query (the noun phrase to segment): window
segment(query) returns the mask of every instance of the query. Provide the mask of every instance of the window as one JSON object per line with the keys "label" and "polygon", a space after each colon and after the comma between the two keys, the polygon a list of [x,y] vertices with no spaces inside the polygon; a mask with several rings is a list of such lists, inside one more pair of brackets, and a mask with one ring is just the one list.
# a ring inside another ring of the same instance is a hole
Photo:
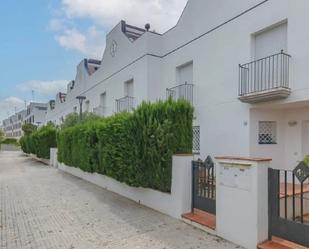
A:
{"label": "window", "polygon": [[77,111],[77,107],[75,107],[77,106],[73,107],[73,112],[76,113]]}
{"label": "window", "polygon": [[277,125],[275,121],[260,121],[259,124],[259,144],[275,144],[277,143],[277,139],[276,128]]}
{"label": "window", "polygon": [[47,107],[36,107],[36,109],[41,110],[47,110]]}
{"label": "window", "polygon": [[194,126],[193,129],[193,135],[192,152],[195,154],[200,154],[200,126]]}

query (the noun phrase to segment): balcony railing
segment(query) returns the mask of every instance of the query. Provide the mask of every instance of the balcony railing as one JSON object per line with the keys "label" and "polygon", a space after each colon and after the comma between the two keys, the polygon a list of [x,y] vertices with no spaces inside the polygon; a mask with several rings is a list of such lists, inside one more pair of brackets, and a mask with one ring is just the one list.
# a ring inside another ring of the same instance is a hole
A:
{"label": "balcony railing", "polygon": [[127,96],[116,100],[116,111],[119,112],[129,112],[133,110],[134,106],[134,97]]}
{"label": "balcony railing", "polygon": [[290,71],[289,64],[291,56],[281,51],[280,53],[269,56],[243,65],[239,65],[239,97],[241,101],[246,102],[252,102],[265,101],[270,99],[287,97],[290,93],[289,82],[289,77]]}
{"label": "balcony railing", "polygon": [[167,88],[166,90],[167,98],[171,98],[174,100],[184,99],[193,104],[193,84],[192,84],[184,83],[186,84],[179,85],[171,88]]}
{"label": "balcony railing", "polygon": [[105,106],[99,106],[93,109],[93,113],[99,116],[104,117],[106,115],[107,109]]}

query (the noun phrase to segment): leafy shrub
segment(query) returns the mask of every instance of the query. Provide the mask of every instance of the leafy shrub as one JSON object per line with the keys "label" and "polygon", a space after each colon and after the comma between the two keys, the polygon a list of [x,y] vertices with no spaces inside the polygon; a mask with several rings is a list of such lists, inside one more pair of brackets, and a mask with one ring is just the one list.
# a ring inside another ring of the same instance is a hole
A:
{"label": "leafy shrub", "polygon": [[5,139],[0,143],[5,144],[17,145],[18,147],[19,144],[17,139],[13,138],[7,138]]}
{"label": "leafy shrub", "polygon": [[82,114],[82,120],[80,120],[80,118],[79,114],[75,113],[68,114],[65,119],[63,123],[61,124],[61,128],[63,129],[67,128],[72,127],[78,124],[90,122],[95,121],[101,119],[101,118],[93,113],[90,113],[86,112]]}
{"label": "leafy shrub", "polygon": [[24,152],[30,154],[35,154],[40,158],[49,159],[50,157],[50,148],[52,148],[57,147],[56,136],[57,131],[54,125],[50,123],[45,126],[42,127],[37,130],[34,131],[27,135],[23,136],[20,140],[21,147]]}
{"label": "leafy shrub", "polygon": [[5,138],[5,135],[2,129],[0,129],[0,145],[1,143]]}
{"label": "leafy shrub", "polygon": [[33,125],[35,124],[28,123],[30,124],[24,124],[22,127],[22,129],[25,135],[29,135],[35,131],[37,130],[37,126]]}
{"label": "leafy shrub", "polygon": [[193,109],[189,103],[183,100],[177,101],[168,100],[164,102],[162,101],[152,104],[148,103],[144,103],[137,108],[133,113],[122,113],[106,118],[87,121],[65,129],[61,130],[58,135],[58,159],[67,165],[77,167],[87,172],[95,172],[109,176],[121,182],[124,182],[131,186],[151,188],[166,192],[170,192],[171,185],[172,163],[172,155],[176,153],[191,153],[192,149],[192,129]]}

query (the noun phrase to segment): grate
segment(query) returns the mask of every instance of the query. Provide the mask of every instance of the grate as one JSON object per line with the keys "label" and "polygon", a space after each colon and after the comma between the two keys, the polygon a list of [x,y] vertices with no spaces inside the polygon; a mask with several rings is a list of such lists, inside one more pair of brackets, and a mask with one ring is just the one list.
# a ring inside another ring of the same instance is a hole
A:
{"label": "grate", "polygon": [[199,154],[200,152],[200,126],[194,126],[193,129],[193,153],[195,154]]}
{"label": "grate", "polygon": [[275,144],[277,143],[276,126],[277,126],[275,121],[260,121],[259,124],[259,144]]}

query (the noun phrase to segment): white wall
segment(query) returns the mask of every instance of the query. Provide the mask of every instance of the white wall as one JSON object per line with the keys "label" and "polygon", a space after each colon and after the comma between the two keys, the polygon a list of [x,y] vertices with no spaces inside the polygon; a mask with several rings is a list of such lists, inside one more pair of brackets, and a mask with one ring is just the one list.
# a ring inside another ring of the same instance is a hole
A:
{"label": "white wall", "polygon": [[[95,173],[93,174],[84,172],[78,168],[70,167],[58,162],[58,169],[90,182],[108,190],[116,193],[143,205],[178,219],[180,219],[182,214],[187,213],[191,211],[191,197],[192,193],[191,186],[192,175],[191,164],[193,157],[189,155],[187,156],[177,156],[173,156],[172,177],[171,193],[165,193],[150,189],[130,187],[128,185],[119,182],[109,177]],[[51,148],[51,163],[55,164],[57,156],[55,150]]]}
{"label": "white wall", "polygon": [[[305,134],[302,133],[304,121],[309,121],[309,107],[290,108],[292,107],[286,108],[282,107],[279,109],[270,110],[266,109],[259,109],[251,110],[250,129],[251,129],[250,136],[250,156],[272,158],[273,160],[271,164],[273,168],[286,169],[294,169],[300,161],[304,159],[304,154],[309,154],[309,150],[306,152],[303,146],[303,139]],[[277,121],[277,144],[263,145],[258,145],[258,121]]]}

